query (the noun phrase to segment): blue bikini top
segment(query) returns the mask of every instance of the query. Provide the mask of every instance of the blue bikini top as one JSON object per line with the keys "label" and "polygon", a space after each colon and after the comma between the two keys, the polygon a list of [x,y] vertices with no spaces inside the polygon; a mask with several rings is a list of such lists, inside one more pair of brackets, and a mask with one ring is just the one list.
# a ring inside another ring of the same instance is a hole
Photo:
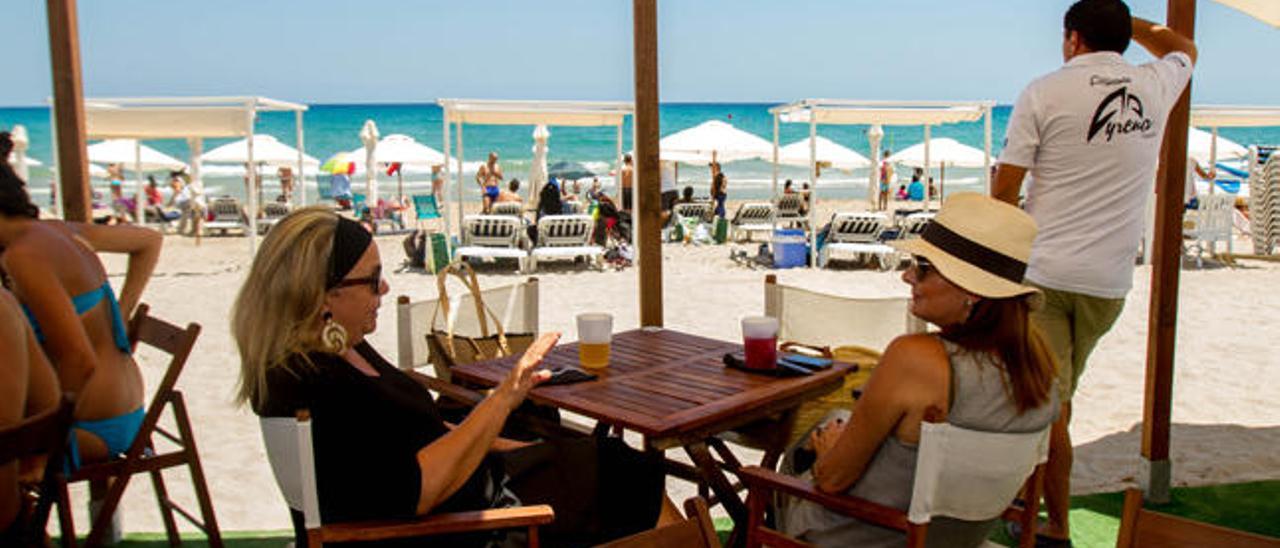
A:
{"label": "blue bikini top", "polygon": [[[112,317],[112,327],[114,342],[117,348],[127,354],[131,354],[131,349],[126,328],[117,299],[108,281],[104,281],[102,285],[97,288],[73,297],[72,301],[76,314],[83,314],[92,309],[105,298],[108,303]],[[22,307],[38,341],[43,343],[45,338],[36,318],[24,303]]]}

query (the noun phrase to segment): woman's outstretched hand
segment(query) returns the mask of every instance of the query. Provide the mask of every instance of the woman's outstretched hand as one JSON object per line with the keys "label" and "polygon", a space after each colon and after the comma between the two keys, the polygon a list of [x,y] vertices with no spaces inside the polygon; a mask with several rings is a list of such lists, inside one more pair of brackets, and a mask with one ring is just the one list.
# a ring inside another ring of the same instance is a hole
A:
{"label": "woman's outstretched hand", "polygon": [[561,335],[557,332],[549,332],[541,335],[526,349],[513,368],[500,389],[506,391],[510,397],[509,402],[513,410],[522,402],[530,389],[550,377],[550,371],[538,368],[547,354],[557,343]]}

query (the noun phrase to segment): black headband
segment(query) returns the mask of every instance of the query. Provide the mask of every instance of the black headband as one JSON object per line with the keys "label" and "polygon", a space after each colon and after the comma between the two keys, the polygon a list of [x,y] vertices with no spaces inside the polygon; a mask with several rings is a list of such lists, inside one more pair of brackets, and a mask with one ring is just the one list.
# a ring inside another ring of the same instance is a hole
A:
{"label": "black headband", "polygon": [[983,245],[955,232],[938,222],[929,222],[921,235],[922,240],[930,243],[956,258],[966,262],[991,274],[1018,284],[1023,282],[1027,264]]}
{"label": "black headband", "polygon": [[372,241],[372,234],[359,223],[341,216],[335,230],[326,285],[326,290],[335,288],[352,270]]}

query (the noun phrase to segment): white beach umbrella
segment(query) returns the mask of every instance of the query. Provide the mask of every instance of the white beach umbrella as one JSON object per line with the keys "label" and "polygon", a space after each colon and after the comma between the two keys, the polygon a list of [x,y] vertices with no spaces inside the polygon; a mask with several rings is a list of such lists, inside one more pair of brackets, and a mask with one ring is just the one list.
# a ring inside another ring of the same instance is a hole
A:
{"label": "white beach umbrella", "polygon": [[[985,166],[985,159],[983,150],[968,146],[950,138],[935,138],[928,141],[930,167],[932,165],[971,168],[981,168]],[[891,156],[889,160],[894,163],[902,164],[912,167],[925,167],[925,142],[907,148]]]}
{"label": "white beach umbrella", "polygon": [[89,162],[103,164],[120,163],[125,169],[142,172],[185,169],[186,164],[175,158],[167,155],[145,145],[139,145],[135,139],[110,139],[88,146],[87,150]]}
{"label": "white beach umbrella", "polygon": [[1216,152],[1214,149],[1214,137],[1212,133],[1191,126],[1188,133],[1188,156],[1206,167],[1217,161],[1243,158],[1248,156],[1248,150],[1244,146],[1218,135],[1216,143]]}
{"label": "white beach umbrella", "polygon": [[[261,165],[296,167],[298,156],[298,150],[282,143],[274,137],[266,134],[254,134],[253,139],[253,163]],[[235,141],[212,149],[202,155],[202,161],[209,163],[226,163],[243,164],[249,161],[248,154],[248,138]],[[304,165],[313,169],[318,167],[320,163],[317,159],[308,155],[304,155]]]}
{"label": "white beach umbrella", "polygon": [[547,170],[548,140],[551,134],[545,125],[540,124],[535,129],[533,133],[534,144],[533,149],[533,160],[530,167],[528,197],[527,202],[536,205],[536,199],[540,195],[539,191],[546,183],[548,179]]}
{"label": "white beach umbrella", "polygon": [[753,159],[769,160],[772,156],[773,146],[771,142],[719,120],[712,120],[675,133],[659,140],[661,160],[691,163],[705,163],[714,160],[724,163],[740,160]]}
{"label": "white beach umbrella", "polygon": [[[410,168],[419,168],[415,171],[427,172],[433,165],[443,165],[444,161],[443,154],[428,146],[420,143],[408,135],[400,134],[391,134],[378,140],[376,146],[376,161],[381,164],[401,164],[398,174],[398,197],[403,197],[403,173]],[[368,154],[364,146],[349,153],[353,158]],[[367,172],[367,166],[357,166],[356,172]]]}
{"label": "white beach umbrella", "polygon": [[[868,159],[855,151],[834,142],[827,138],[819,136],[816,139],[816,159],[820,164],[842,169],[852,169],[869,167],[871,163]],[[807,166],[810,161],[810,141],[806,138],[787,145],[779,149],[779,162],[786,165]]]}
{"label": "white beach umbrella", "polygon": [[1280,3],[1273,0],[1217,0],[1218,3],[1231,7],[1268,24],[1274,27],[1280,28]]}
{"label": "white beach umbrella", "polygon": [[[941,168],[939,187],[940,196],[944,195],[945,186],[945,173],[946,167],[983,168],[987,165],[984,150],[968,146],[950,138],[935,138],[927,140],[927,151],[925,142],[919,143],[890,156],[889,161],[913,167],[925,168],[925,159],[928,158],[929,167],[937,165]],[[929,199],[928,177],[926,173],[924,184],[926,184],[926,206]]]}
{"label": "white beach umbrella", "polygon": [[377,152],[379,135],[376,124],[373,120],[367,119],[359,133],[359,137],[364,146],[365,152],[366,186],[367,204],[377,205],[378,195],[376,169]]}

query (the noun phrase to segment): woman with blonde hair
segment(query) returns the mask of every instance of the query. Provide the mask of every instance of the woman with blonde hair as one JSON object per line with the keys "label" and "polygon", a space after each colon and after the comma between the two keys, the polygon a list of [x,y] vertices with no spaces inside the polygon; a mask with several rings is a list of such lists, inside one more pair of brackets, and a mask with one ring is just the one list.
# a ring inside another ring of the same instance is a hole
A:
{"label": "woman with blonde hair", "polygon": [[[817,457],[808,476],[822,492],[848,494],[902,510],[910,506],[921,425],[927,408],[944,409],[948,423],[967,429],[994,432],[1036,432],[1048,428],[1058,411],[1054,361],[1039,331],[1029,322],[1029,314],[1040,292],[1022,282],[1036,229],[1029,215],[1015,207],[976,193],[958,193],[948,198],[938,215],[917,239],[894,242],[895,247],[912,255],[912,265],[902,276],[911,289],[910,313],[941,328],[941,332],[904,335],[894,340],[885,351],[849,420],[834,420],[813,433],[809,441]],[[820,546],[902,546],[906,535],[838,514],[808,501],[788,501],[778,516],[784,532]],[[927,538],[928,546],[978,546],[987,538],[996,520],[976,522],[934,517]]]}
{"label": "woman with blonde hair", "polygon": [[[550,545],[592,545],[654,526],[663,502],[663,473],[660,455],[635,452],[617,439],[558,440],[531,445],[499,438],[504,422],[532,387],[550,377],[538,365],[560,336],[552,332],[539,337],[518,361],[510,375],[457,426],[444,423],[427,389],[388,362],[365,340],[376,328],[381,297],[388,292],[377,245],[361,224],[321,208],[303,208],[284,218],[266,235],[233,308],[232,329],[242,360],[238,399],[263,417],[290,417],[303,408],[311,412],[321,517],[326,523],[396,518],[442,511],[478,510],[520,504],[551,504],[557,519],[540,532]],[[436,540],[448,545],[494,538]],[[294,514],[300,546],[305,544],[298,514]]]}

